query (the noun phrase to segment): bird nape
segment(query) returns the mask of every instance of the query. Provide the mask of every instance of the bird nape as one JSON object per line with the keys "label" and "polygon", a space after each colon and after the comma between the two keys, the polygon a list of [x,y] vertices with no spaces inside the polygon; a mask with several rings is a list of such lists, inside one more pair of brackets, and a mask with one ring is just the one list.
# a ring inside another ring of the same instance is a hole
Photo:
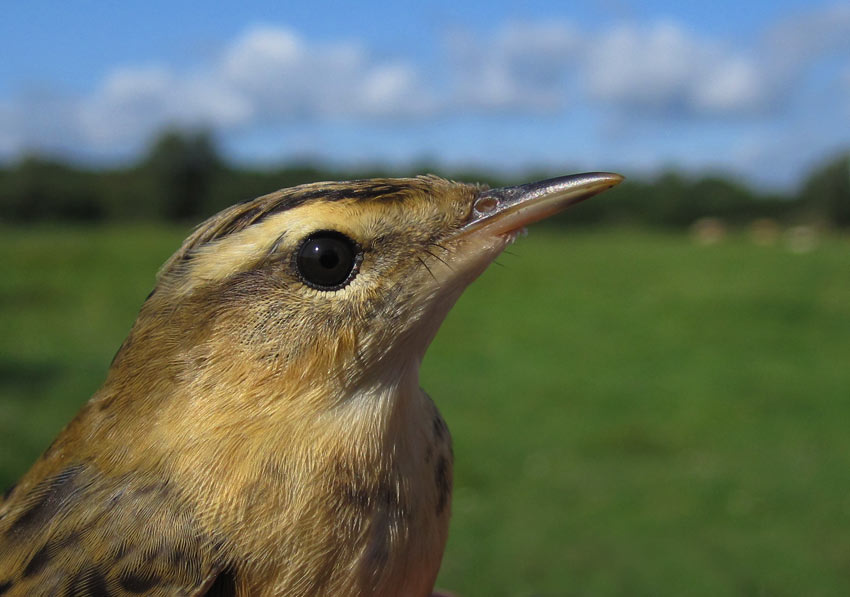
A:
{"label": "bird nape", "polygon": [[54,595],[427,596],[433,588],[447,537],[452,483],[452,449],[448,427],[418,381],[419,365],[442,320],[463,291],[526,226],[619,183],[622,176],[592,172],[497,190],[430,177],[316,183],[283,190],[228,208],[201,224],[166,263],[100,388],[0,504],[0,595]]}

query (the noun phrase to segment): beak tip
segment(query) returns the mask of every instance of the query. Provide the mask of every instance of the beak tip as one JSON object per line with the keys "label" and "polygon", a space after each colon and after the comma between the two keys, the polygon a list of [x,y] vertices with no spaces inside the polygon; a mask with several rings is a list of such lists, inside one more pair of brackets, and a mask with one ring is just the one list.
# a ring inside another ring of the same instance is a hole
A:
{"label": "beak tip", "polygon": [[619,173],[607,172],[600,172],[596,174],[600,179],[605,181],[609,184],[608,188],[611,188],[623,182],[627,178]]}

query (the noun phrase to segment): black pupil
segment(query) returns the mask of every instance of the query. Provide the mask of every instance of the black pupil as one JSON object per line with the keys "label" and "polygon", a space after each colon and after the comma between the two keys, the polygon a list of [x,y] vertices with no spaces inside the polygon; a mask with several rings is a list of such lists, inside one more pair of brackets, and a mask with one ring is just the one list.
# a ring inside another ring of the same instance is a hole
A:
{"label": "black pupil", "polygon": [[330,232],[319,232],[307,239],[303,244],[297,256],[297,265],[300,275],[307,284],[316,288],[325,290],[339,288],[347,281],[355,266],[356,254],[354,243],[349,239],[341,234]]}
{"label": "black pupil", "polygon": [[325,251],[323,252],[319,251],[319,259],[320,263],[324,268],[328,269],[332,269],[336,268],[340,261],[339,255],[334,251]]}

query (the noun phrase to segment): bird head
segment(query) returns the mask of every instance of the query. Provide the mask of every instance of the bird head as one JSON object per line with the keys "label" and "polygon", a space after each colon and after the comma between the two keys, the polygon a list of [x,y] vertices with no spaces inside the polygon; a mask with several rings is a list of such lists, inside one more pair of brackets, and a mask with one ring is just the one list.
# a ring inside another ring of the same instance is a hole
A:
{"label": "bird head", "polygon": [[487,267],[523,227],[617,184],[622,178],[616,174],[592,173],[499,189],[453,182],[432,176],[309,184],[280,191],[228,208],[200,225],[161,269],[157,286],[143,306],[133,330],[113,363],[111,379],[146,380],[152,393],[161,385],[183,384],[190,396],[235,395],[234,387],[249,388],[247,396],[267,391],[258,401],[298,396],[298,409],[328,409],[376,383],[394,384],[403,379],[416,379],[422,356],[445,316],[467,285]]}

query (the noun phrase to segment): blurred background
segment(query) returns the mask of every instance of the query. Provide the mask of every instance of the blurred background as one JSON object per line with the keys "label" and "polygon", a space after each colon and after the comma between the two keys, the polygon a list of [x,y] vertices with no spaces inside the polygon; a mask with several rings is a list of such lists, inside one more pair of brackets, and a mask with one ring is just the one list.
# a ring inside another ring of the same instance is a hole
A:
{"label": "blurred background", "polygon": [[203,6],[182,2],[69,3],[37,1],[6,5],[0,27],[0,469],[0,490],[21,475],[101,382],[160,266],[197,222],[230,204],[304,181],[432,172],[462,180],[507,184],[585,170],[614,170],[628,175],[626,184],[533,229],[467,292],[444,325],[425,362],[422,384],[438,402],[454,434],[457,464],[452,532],[438,585],[465,595],[848,595],[850,587],[850,3],[794,0],[696,3],[616,0],[557,2],[309,3],[224,2]]}

